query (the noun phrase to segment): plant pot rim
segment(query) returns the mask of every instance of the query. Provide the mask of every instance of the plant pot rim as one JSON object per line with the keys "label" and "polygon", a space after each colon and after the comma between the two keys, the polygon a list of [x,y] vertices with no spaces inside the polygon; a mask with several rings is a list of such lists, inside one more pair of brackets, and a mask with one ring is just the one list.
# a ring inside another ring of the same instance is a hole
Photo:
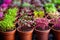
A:
{"label": "plant pot rim", "polygon": [[34,27],[29,31],[21,31],[18,29],[22,27],[18,27],[17,30],[18,31],[24,33],[33,32],[34,31]]}
{"label": "plant pot rim", "polygon": [[1,32],[6,34],[7,33],[12,33],[16,31],[16,29],[14,29],[14,30],[6,32],[4,32],[0,31]]}
{"label": "plant pot rim", "polygon": [[52,27],[51,29],[54,31],[60,32],[60,30],[57,30]]}
{"label": "plant pot rim", "polygon": [[48,32],[52,29],[44,30],[45,31],[35,29],[36,31],[41,32],[47,32],[48,30]]}

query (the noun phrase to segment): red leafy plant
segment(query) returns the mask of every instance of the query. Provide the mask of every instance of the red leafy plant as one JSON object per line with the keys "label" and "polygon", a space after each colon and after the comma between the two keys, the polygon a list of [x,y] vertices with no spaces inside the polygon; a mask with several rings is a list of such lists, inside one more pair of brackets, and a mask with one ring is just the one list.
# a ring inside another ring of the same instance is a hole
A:
{"label": "red leafy plant", "polygon": [[59,29],[60,31],[60,18],[56,19],[53,19],[50,21],[53,25],[54,28],[58,30]]}
{"label": "red leafy plant", "polygon": [[45,30],[49,28],[48,25],[49,23],[48,19],[44,18],[40,18],[35,20],[36,26],[37,28],[41,30]]}

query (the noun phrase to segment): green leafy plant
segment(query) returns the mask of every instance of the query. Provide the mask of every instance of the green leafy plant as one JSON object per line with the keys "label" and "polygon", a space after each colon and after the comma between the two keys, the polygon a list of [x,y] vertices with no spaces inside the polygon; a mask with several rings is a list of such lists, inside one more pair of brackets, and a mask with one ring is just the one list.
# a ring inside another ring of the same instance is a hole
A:
{"label": "green leafy plant", "polygon": [[60,4],[60,0],[52,0],[52,3],[59,4]]}
{"label": "green leafy plant", "polygon": [[47,3],[46,5],[45,3],[45,9],[47,14],[48,12],[48,15],[52,18],[58,18],[59,17],[59,13],[56,8],[54,4],[52,3]]}
{"label": "green leafy plant", "polygon": [[11,30],[9,31],[14,30],[15,26],[14,28],[15,24],[14,26],[14,22],[16,19],[16,17],[18,9],[16,8],[10,8],[7,10],[7,14],[6,12],[4,20],[0,21],[0,30],[6,32],[4,31],[8,31]]}
{"label": "green leafy plant", "polygon": [[37,18],[43,18],[44,16],[44,11],[40,10],[40,11],[35,10],[34,13],[34,17]]}
{"label": "green leafy plant", "polygon": [[52,3],[46,3],[45,5],[45,9],[47,13],[54,12],[58,11],[57,10],[54,4]]}

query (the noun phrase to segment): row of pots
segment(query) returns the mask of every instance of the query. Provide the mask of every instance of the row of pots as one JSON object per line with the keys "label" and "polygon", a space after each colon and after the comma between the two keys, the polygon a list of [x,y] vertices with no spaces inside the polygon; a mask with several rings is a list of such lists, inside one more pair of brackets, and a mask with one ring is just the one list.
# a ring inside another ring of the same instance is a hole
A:
{"label": "row of pots", "polygon": [[[32,37],[34,29],[33,27],[31,30],[27,31],[22,31],[20,26],[19,28],[18,26],[17,31],[15,30],[8,32],[0,32],[0,38],[3,38],[3,40],[15,40],[15,33],[17,32],[19,36],[19,39],[22,40],[32,40]],[[35,29],[36,38],[38,38],[35,40],[48,40],[48,36],[51,29],[46,30],[42,31]],[[60,31],[58,30],[59,31],[52,29],[56,38],[56,40],[60,40]]]}

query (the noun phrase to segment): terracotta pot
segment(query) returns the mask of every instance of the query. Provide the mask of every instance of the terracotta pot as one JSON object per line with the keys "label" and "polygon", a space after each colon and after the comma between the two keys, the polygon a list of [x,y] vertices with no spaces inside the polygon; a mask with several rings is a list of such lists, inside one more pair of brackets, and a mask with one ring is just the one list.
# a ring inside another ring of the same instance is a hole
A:
{"label": "terracotta pot", "polygon": [[20,40],[32,40],[32,34],[34,29],[33,29],[29,31],[22,31],[21,32],[20,27],[18,27],[17,30],[19,37]]}
{"label": "terracotta pot", "polygon": [[36,40],[48,40],[48,36],[49,36],[50,29],[48,30],[42,31],[35,29],[36,36]]}
{"label": "terracotta pot", "polygon": [[58,30],[52,29],[54,36],[55,40],[60,40],[60,30]]}
{"label": "terracotta pot", "polygon": [[16,30],[12,30],[14,31],[6,32],[0,32],[0,36],[1,34],[0,38],[2,36],[2,39],[5,40],[15,40],[15,34]]}

